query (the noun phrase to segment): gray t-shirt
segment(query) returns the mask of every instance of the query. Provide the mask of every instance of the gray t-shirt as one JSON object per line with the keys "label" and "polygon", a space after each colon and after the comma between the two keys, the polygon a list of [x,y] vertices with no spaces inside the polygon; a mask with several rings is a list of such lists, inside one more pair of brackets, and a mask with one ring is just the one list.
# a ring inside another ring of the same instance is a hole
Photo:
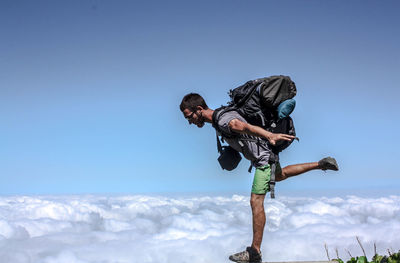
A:
{"label": "gray t-shirt", "polygon": [[[229,122],[234,119],[237,119],[243,122],[247,122],[238,112],[234,111],[229,111],[224,113],[219,117],[218,124],[219,128],[225,133],[229,135],[235,135],[235,138],[224,138],[225,141],[233,148],[244,155],[244,157],[252,162],[255,167],[260,167],[268,164],[269,157],[271,151],[266,143],[257,144],[257,137],[244,134],[240,134],[230,130],[229,126]],[[259,140],[265,140],[265,139],[259,138]],[[250,139],[254,141],[251,141],[245,139]]]}

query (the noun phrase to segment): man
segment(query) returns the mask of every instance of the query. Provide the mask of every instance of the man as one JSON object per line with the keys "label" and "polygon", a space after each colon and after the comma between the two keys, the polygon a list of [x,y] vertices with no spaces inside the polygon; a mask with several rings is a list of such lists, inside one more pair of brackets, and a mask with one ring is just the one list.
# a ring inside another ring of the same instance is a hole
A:
{"label": "man", "polygon": [[[238,262],[262,262],[260,247],[262,240],[265,223],[264,200],[266,194],[269,190],[269,184],[271,172],[271,168],[269,164],[269,158],[271,151],[269,144],[274,145],[280,140],[291,141],[296,137],[285,134],[278,134],[272,133],[260,127],[249,124],[237,111],[229,111],[222,114],[218,119],[218,128],[225,134],[230,134],[229,138],[225,139],[230,146],[243,154],[245,158],[251,161],[256,170],[254,176],[250,201],[252,212],[253,222],[253,238],[251,246],[247,247],[245,251],[234,254],[229,257],[230,260]],[[189,123],[196,125],[200,128],[206,123],[213,123],[213,116],[214,110],[210,109],[202,97],[199,94],[193,93],[185,95],[180,105],[180,109]],[[278,182],[314,169],[329,170],[338,170],[338,166],[334,158],[328,157],[316,162],[292,165],[281,168],[279,164],[277,165],[275,179]],[[247,139],[257,137],[267,142],[262,144],[255,142],[258,140],[249,140]]]}

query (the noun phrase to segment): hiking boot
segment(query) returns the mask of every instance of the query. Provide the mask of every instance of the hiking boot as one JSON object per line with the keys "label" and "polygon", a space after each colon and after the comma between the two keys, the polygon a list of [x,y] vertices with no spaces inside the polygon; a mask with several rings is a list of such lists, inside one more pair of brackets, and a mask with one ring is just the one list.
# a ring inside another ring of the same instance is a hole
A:
{"label": "hiking boot", "polygon": [[325,171],[326,170],[332,170],[337,171],[339,170],[338,165],[335,159],[331,157],[328,157],[321,159],[318,163],[321,169]]}
{"label": "hiking boot", "polygon": [[245,251],[240,252],[230,256],[229,259],[232,261],[240,263],[261,263],[262,261],[262,256],[261,252],[259,253],[252,247],[247,247]]}

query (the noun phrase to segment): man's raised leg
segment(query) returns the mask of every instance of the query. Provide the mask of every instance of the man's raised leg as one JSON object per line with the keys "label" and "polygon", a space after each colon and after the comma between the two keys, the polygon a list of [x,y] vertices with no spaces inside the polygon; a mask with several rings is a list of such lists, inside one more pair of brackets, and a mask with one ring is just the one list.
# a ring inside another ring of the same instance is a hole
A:
{"label": "man's raised leg", "polygon": [[291,165],[282,168],[281,173],[277,173],[276,176],[276,181],[278,182],[286,179],[293,176],[299,175],[304,173],[315,169],[319,169],[319,167],[318,162],[313,162],[311,163],[307,163]]}
{"label": "man's raised leg", "polygon": [[278,182],[286,179],[290,177],[302,174],[309,171],[317,169],[328,170],[333,170],[337,171],[338,170],[338,166],[335,159],[330,157],[328,157],[323,159],[318,162],[305,163],[301,164],[290,165],[283,168],[282,168],[281,172],[276,174],[276,179],[274,179]]}

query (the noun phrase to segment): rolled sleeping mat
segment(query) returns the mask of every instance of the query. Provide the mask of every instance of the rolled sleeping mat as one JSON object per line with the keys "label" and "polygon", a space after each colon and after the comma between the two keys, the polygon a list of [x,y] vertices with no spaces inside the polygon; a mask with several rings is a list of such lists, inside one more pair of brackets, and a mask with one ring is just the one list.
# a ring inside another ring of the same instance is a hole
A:
{"label": "rolled sleeping mat", "polygon": [[289,116],[293,111],[295,107],[296,103],[297,102],[293,99],[289,99],[284,101],[278,106],[277,110],[278,114],[278,118],[281,119],[282,119]]}

